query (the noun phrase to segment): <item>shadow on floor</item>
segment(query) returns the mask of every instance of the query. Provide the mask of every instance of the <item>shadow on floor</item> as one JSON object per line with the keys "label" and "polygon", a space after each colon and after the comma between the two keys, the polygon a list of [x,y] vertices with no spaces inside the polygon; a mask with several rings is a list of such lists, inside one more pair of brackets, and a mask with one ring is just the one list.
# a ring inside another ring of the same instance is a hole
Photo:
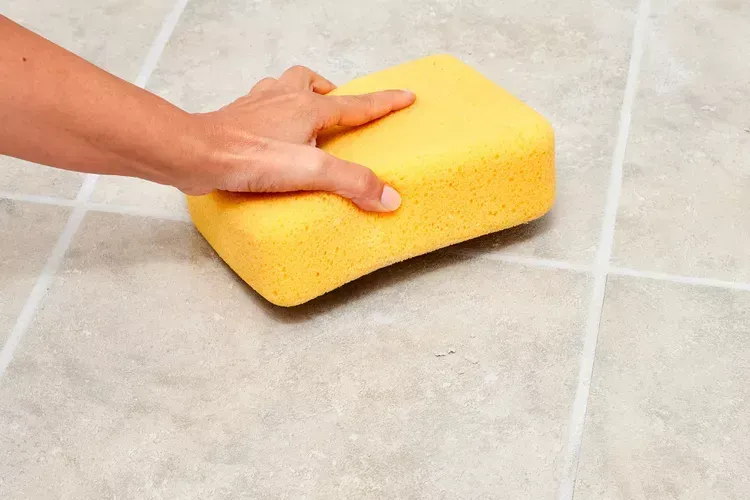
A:
{"label": "shadow on floor", "polygon": [[276,306],[267,301],[234,274],[237,284],[245,289],[255,303],[270,317],[277,321],[287,324],[300,323],[331,312],[345,305],[356,301],[364,297],[416,277],[438,271],[447,266],[480,258],[485,253],[497,252],[510,245],[534,238],[551,227],[551,221],[543,218],[534,222],[451,246],[386,267],[356,280],[309,302],[292,308],[287,308]]}

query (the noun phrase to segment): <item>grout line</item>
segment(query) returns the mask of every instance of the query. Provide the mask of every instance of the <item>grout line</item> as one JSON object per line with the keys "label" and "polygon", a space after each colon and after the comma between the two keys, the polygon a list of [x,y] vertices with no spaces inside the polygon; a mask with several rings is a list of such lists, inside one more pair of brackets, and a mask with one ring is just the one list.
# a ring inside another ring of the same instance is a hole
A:
{"label": "grout line", "polygon": [[75,207],[83,205],[86,209],[86,211],[116,213],[126,215],[136,215],[158,219],[191,222],[191,220],[188,214],[146,207],[119,205],[84,201],[90,196],[89,190],[93,188],[93,179],[89,180],[87,178],[88,183],[85,190],[81,189],[74,200],[53,197],[0,192],[0,200],[5,199],[30,203],[42,204],[63,207]]}
{"label": "grout line", "polygon": [[586,318],[582,351],[577,386],[569,422],[569,434],[563,462],[562,478],[558,492],[558,500],[572,500],[574,492],[592,377],[601,317],[603,310],[607,279],[608,267],[612,251],[617,214],[622,186],[623,167],[630,128],[633,104],[636,97],[641,60],[644,48],[644,41],[650,8],[650,0],[641,0],[634,28],[631,55],[620,116],[618,135],[614,151],[599,244],[594,269],[594,282]]}
{"label": "grout line", "polygon": [[163,210],[132,206],[109,205],[102,203],[87,203],[86,207],[88,211],[113,213],[118,214],[140,216],[159,219],[186,222],[192,222],[188,214],[179,213]]}
{"label": "grout line", "polygon": [[573,263],[560,260],[538,258],[519,255],[514,255],[495,252],[484,252],[472,250],[457,249],[452,252],[457,255],[464,255],[484,259],[524,265],[529,266],[556,269],[569,270],[579,272],[591,272],[591,266],[584,264]]}
{"label": "grout line", "polygon": [[[712,278],[697,277],[618,267],[608,267],[608,274],[641,278],[692,285],[741,290],[750,290],[750,283],[721,280]],[[579,272],[592,272],[592,266],[560,260],[539,258],[519,255],[463,249],[456,249],[453,253],[457,255],[464,255],[484,259],[519,264],[534,267],[568,270]],[[189,214],[143,207],[90,202],[83,202],[88,212],[102,212],[184,222],[191,222]],[[65,207],[74,207],[83,203],[81,201],[45,196],[0,192],[0,199]]]}
{"label": "grout line", "polygon": [[[95,174],[87,174],[72,206],[75,207],[33,287],[11,332],[0,353],[0,379],[4,374],[6,369],[12,360],[16,349],[21,339],[29,327],[34,317],[76,234],[87,211],[87,202],[93,191],[99,176]],[[187,4],[187,0],[177,0],[173,8],[163,21],[160,31],[151,46],[134,84],[142,88],[145,86],[174,30],[179,19]],[[48,202],[53,198],[43,198]]]}
{"label": "grout line", "polygon": [[0,192],[0,199],[3,199],[33,203],[51,205],[65,207],[71,207],[77,204],[76,200],[65,199],[47,196],[30,195],[5,192]]}
{"label": "grout line", "polygon": [[83,182],[75,199],[80,205],[87,202],[91,195],[100,176],[96,174],[86,174]]}
{"label": "grout line", "polygon": [[750,283],[728,281],[716,279],[677,275],[626,268],[613,267],[609,269],[609,273],[613,275],[625,276],[677,283],[699,286],[713,287],[746,291],[750,291]]}
{"label": "grout line", "polygon": [[140,71],[134,82],[136,86],[144,88],[151,76],[164,50],[172,35],[181,16],[187,5],[188,0],[176,0],[172,9],[163,21],[160,31],[150,47]]}
{"label": "grout line", "polygon": [[28,328],[35,315],[40,304],[46,293],[54,275],[59,267],[78,227],[79,227],[85,213],[81,207],[77,207],[69,218],[63,231],[51,253],[20,313],[0,354],[0,378],[4,374],[5,370],[12,360],[14,352],[20,340]]}

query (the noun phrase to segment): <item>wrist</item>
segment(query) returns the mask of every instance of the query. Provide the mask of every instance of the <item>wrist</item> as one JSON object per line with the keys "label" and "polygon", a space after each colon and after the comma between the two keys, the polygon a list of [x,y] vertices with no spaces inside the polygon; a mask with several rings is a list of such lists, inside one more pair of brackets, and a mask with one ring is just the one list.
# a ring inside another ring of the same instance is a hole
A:
{"label": "wrist", "polygon": [[173,186],[189,194],[202,194],[210,191],[212,180],[219,176],[221,168],[218,160],[221,149],[214,135],[199,115],[189,113],[175,107],[159,112],[159,117],[154,120],[156,130],[147,130],[143,132],[149,145],[144,149],[148,152],[146,158],[138,159],[136,167],[138,177],[154,182]]}

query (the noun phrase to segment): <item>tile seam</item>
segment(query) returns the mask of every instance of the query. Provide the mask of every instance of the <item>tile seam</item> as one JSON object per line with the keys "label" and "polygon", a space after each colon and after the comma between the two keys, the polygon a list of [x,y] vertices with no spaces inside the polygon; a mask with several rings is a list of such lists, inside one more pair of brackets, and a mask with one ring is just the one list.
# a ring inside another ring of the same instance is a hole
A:
{"label": "tile seam", "polygon": [[599,331],[604,302],[609,265],[612,251],[617,214],[623,179],[623,167],[630,129],[633,106],[636,96],[641,62],[650,7],[650,0],[640,0],[633,30],[631,53],[621,109],[617,140],[613,154],[599,243],[593,270],[594,278],[585,322],[577,385],[569,419],[569,433],[562,461],[562,477],[558,490],[557,500],[573,500],[578,464],[582,443]]}
{"label": "tile seam", "polygon": [[[47,293],[48,289],[62,262],[79,228],[88,209],[87,203],[93,191],[99,176],[94,174],[87,174],[72,205],[67,199],[64,206],[73,206],[74,208],[44,266],[25,302],[0,353],[0,379],[4,375],[15,354],[16,349],[32,322]],[[187,4],[188,0],[177,0],[163,21],[158,33],[151,45],[134,83],[142,89],[146,85]],[[50,201],[50,197],[43,197],[46,201]]]}

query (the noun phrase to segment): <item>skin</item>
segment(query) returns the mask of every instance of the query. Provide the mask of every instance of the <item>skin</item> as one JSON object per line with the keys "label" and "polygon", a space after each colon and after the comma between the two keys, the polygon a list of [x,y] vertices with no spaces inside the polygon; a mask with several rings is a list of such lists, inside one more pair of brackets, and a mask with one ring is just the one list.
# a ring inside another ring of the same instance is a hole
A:
{"label": "skin", "polygon": [[0,154],[71,171],[136,177],[176,187],[188,194],[199,195],[218,190],[249,192],[327,191],[348,198],[365,211],[388,212],[399,208],[401,196],[366,167],[336,158],[315,147],[318,134],[332,127],[362,125],[413,104],[415,95],[407,91],[392,90],[359,96],[329,96],[335,85],[306,67],[294,66],[277,78],[264,78],[247,94],[217,111],[206,113],[188,113],[162,99],[99,68],[0,15]]}

